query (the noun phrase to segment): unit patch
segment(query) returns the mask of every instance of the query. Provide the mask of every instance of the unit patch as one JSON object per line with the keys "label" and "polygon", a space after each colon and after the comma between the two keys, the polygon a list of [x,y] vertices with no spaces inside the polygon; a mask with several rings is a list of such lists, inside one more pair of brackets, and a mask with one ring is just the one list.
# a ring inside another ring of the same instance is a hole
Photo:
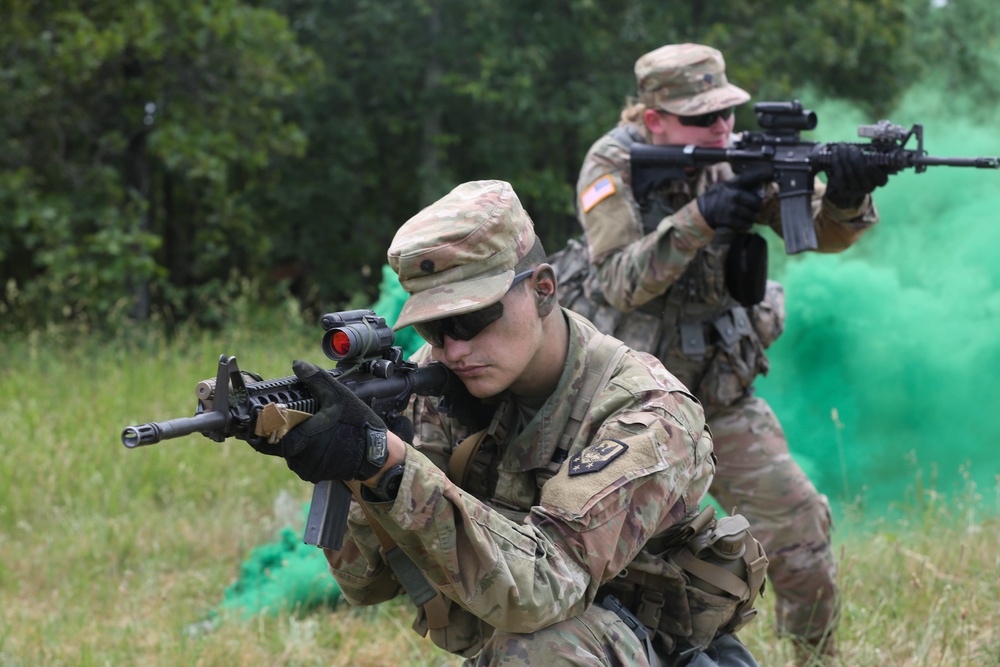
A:
{"label": "unit patch", "polygon": [[616,189],[614,183],[609,175],[604,175],[588,187],[580,196],[581,206],[584,213],[589,212],[596,204],[615,193]]}
{"label": "unit patch", "polygon": [[628,449],[628,445],[620,441],[612,439],[606,439],[581,451],[569,459],[568,475],[573,476],[596,472],[600,471]]}

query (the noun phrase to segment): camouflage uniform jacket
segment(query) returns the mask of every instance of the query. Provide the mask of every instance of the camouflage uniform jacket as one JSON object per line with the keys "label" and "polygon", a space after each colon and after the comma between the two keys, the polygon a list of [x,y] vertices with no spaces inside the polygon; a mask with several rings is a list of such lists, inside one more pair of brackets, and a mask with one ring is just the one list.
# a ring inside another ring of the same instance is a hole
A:
{"label": "camouflage uniform jacket", "polygon": [[[639,207],[631,189],[629,145],[642,139],[636,127],[626,125],[613,130],[594,143],[586,156],[577,184],[579,215],[586,237],[590,262],[596,267],[586,288],[590,300],[609,305],[608,312],[615,311],[610,322],[593,310],[562,302],[590,318],[601,331],[612,333],[634,348],[653,353],[709,408],[730,404],[745,395],[755,376],[769,369],[763,350],[781,333],[784,318],[783,291],[778,283],[769,282],[766,300],[747,311],[727,291],[724,272],[725,259],[735,235],[728,231],[714,232],[699,211],[695,198],[717,183],[734,176],[728,162],[693,171],[688,178],[671,183],[652,194],[649,204]],[[878,220],[870,196],[856,209],[839,209],[823,197],[826,187],[817,177],[812,205],[819,252],[837,252],[847,248]],[[782,233],[776,183],[771,183],[758,222]],[[588,201],[587,189],[606,176],[611,183]],[[690,336],[680,335],[685,325],[700,339],[691,344]]]}
{"label": "camouflage uniform jacket", "polygon": [[[649,355],[629,350],[621,359],[609,383],[594,396],[573,441],[560,443],[589,361],[588,342],[596,330],[565,312],[570,328],[568,358],[555,392],[525,422],[514,420],[510,431],[492,451],[480,451],[471,473],[470,491],[457,487],[443,472],[456,443],[469,434],[456,421],[436,411],[436,398],[418,398],[412,405],[416,439],[408,451],[400,489],[394,502],[368,503],[374,515],[436,588],[452,601],[452,623],[457,611],[483,621],[487,638],[493,627],[505,632],[530,633],[581,613],[593,603],[599,586],[626,568],[650,539],[698,509],[715,472],[711,441],[700,406],[678,381]],[[331,569],[348,601],[355,605],[376,604],[401,592],[357,506],[353,508],[348,538],[341,552],[326,552]],[[552,462],[559,445],[569,449],[562,464]],[[511,404],[500,401],[498,411]]]}

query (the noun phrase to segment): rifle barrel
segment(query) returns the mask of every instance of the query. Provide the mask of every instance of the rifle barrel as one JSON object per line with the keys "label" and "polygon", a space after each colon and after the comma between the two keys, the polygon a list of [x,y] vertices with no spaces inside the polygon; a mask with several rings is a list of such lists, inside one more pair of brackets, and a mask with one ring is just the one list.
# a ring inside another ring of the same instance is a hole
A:
{"label": "rifle barrel", "polygon": [[161,441],[185,436],[197,432],[211,431],[224,428],[228,419],[228,415],[221,412],[212,411],[199,414],[192,417],[185,417],[173,419],[162,422],[153,422],[126,427],[122,432],[121,437],[122,442],[128,449],[155,444]]}
{"label": "rifle barrel", "polygon": [[984,169],[1000,169],[1000,157],[946,157],[924,156],[917,156],[914,160],[914,165],[931,166],[943,166],[970,167]]}

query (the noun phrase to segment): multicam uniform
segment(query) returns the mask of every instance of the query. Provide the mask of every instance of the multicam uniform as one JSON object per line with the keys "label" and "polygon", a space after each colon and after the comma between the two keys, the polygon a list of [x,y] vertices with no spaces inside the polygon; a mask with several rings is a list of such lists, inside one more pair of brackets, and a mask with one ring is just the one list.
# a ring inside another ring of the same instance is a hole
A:
{"label": "multicam uniform", "polygon": [[[615,614],[594,603],[600,587],[625,569],[651,539],[697,511],[711,481],[713,468],[712,445],[700,407],[683,386],[649,355],[629,350],[621,357],[607,385],[598,390],[585,414],[570,418],[586,374],[601,363],[589,343],[596,331],[567,312],[570,329],[569,356],[555,392],[539,406],[527,406],[500,397],[496,446],[481,449],[472,465],[466,490],[458,487],[443,472],[456,445],[469,431],[436,410],[436,399],[416,399],[412,414],[416,436],[407,453],[404,476],[395,502],[367,504],[373,515],[450,603],[449,627],[431,634],[436,644],[470,658],[470,664],[544,664],[647,665],[643,646]],[[374,604],[398,595],[401,588],[379,554],[379,544],[355,505],[343,550],[326,554],[346,599],[354,605]],[[574,420],[580,425],[572,441],[563,441]]]}
{"label": "multicam uniform", "polygon": [[[597,141],[587,153],[577,185],[579,213],[593,267],[587,282],[576,294],[560,294],[561,303],[584,314],[603,332],[615,335],[633,348],[653,353],[703,402],[719,460],[711,493],[722,507],[744,513],[769,556],[769,572],[776,597],[778,630],[813,641],[837,620],[836,567],[831,550],[829,505],[791,457],[781,426],[766,401],[753,395],[753,379],[769,369],[764,349],[780,335],[785,318],[782,286],[769,280],[763,303],[744,309],[728,292],[723,268],[734,234],[712,229],[700,213],[694,198],[734,174],[727,163],[693,171],[688,178],[671,183],[653,194],[650,204],[640,210],[630,188],[629,145],[643,139],[637,127],[623,124]],[[869,196],[857,209],[839,209],[823,198],[826,186],[817,178],[812,208],[820,252],[835,252],[847,248],[878,219]],[[758,221],[781,233],[776,183],[770,185]]]}

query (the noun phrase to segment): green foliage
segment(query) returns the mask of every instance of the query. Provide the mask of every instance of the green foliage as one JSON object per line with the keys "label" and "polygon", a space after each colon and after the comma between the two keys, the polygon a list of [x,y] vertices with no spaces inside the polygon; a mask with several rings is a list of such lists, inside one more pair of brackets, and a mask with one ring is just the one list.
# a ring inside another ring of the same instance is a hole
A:
{"label": "green foliage", "polygon": [[751,3],[725,3],[716,16],[716,21],[700,36],[704,42],[716,45],[726,53],[730,78],[749,90],[756,100],[799,97],[803,86],[807,83],[825,95],[850,101],[873,115],[883,115],[892,109],[913,79],[915,70],[909,50],[910,30],[903,4],[892,0],[830,0],[808,4],[774,1]]}
{"label": "green foliage", "polygon": [[6,53],[0,73],[0,129],[7,149],[0,159],[0,216],[13,222],[0,232],[0,263],[9,289],[19,298],[2,300],[6,311],[28,327],[77,318],[94,323],[121,306],[141,316],[149,315],[151,293],[159,297],[158,307],[183,316],[193,303],[209,304],[211,291],[228,278],[232,267],[247,272],[266,255],[270,243],[261,220],[243,199],[274,156],[300,154],[306,145],[304,133],[284,118],[278,103],[308,82],[318,65],[295,41],[284,17],[231,0],[217,0],[193,6],[184,2],[69,2],[48,13],[24,3],[10,5],[0,26],[0,48]]}
{"label": "green foliage", "polygon": [[913,53],[930,71],[927,81],[933,89],[944,93],[939,98],[943,109],[951,115],[959,115],[989,124],[996,122],[996,108],[1000,101],[1000,81],[995,75],[1000,65],[1000,12],[996,3],[989,0],[912,0],[911,14],[914,27]]}
{"label": "green foliage", "polygon": [[1000,95],[993,79],[1000,8],[986,0],[810,0],[806,2],[637,3],[630,0],[558,0],[541,4],[524,0],[353,0],[211,0],[194,6],[174,0],[129,3],[68,1],[53,10],[2,0],[0,83],[0,219],[1,313],[9,327],[35,327],[72,318],[97,326],[118,326],[129,316],[157,319],[172,326],[190,317],[210,325],[220,321],[216,302],[245,277],[263,288],[257,298],[272,299],[272,285],[293,291],[312,315],[375,299],[387,246],[400,223],[462,181],[492,177],[512,181],[550,251],[578,231],[573,209],[576,174],[588,145],[614,124],[625,99],[634,92],[633,62],[639,55],[668,42],[695,41],[714,44],[727,56],[730,78],[761,100],[820,95],[850,101],[871,117],[887,113],[917,80],[913,73],[933,63],[949,88],[974,90],[986,102]]}

